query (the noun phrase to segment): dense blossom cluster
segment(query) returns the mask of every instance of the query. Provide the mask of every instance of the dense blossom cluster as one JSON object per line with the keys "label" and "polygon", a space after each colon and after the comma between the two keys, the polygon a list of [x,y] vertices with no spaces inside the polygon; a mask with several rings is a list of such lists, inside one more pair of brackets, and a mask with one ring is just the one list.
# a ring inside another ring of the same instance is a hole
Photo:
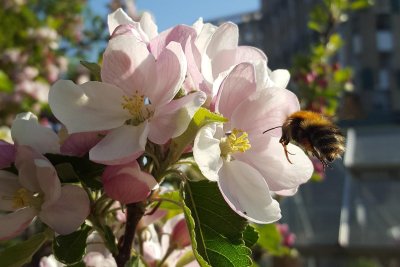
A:
{"label": "dense blossom cluster", "polygon": [[[89,193],[85,184],[61,184],[56,169],[46,157],[47,153],[75,157],[89,157],[90,161],[103,166],[101,172],[102,192],[118,206],[133,203],[143,202],[165,190],[163,182],[168,173],[183,171],[174,167],[184,153],[194,158],[188,166],[197,166],[203,178],[217,183],[223,198],[237,214],[255,223],[271,223],[280,219],[280,208],[273,195],[293,195],[299,186],[309,179],[313,171],[312,163],[299,147],[289,144],[292,164],[287,161],[279,139],[282,131],[278,128],[263,135],[264,130],[281,125],[286,117],[300,108],[297,97],[286,88],[290,74],[285,70],[271,71],[267,66],[267,57],[257,48],[238,45],[238,26],[229,22],[217,26],[198,20],[193,26],[179,25],[160,33],[150,15],[145,13],[139,22],[134,21],[120,9],[108,16],[110,39],[103,56],[100,80],[78,84],[65,80],[57,81],[50,90],[48,99],[52,112],[64,127],[58,134],[38,123],[36,117],[30,113],[20,114],[14,121],[11,131],[14,144],[1,143],[1,167],[16,166],[14,173],[4,169],[0,173],[0,209],[10,213],[0,215],[0,239],[9,239],[21,233],[36,216],[58,234],[64,235],[74,232],[87,219],[92,222],[97,198]],[[161,260],[170,266],[190,247],[190,240],[183,214],[165,223],[161,230],[150,223],[139,224],[137,232],[142,243],[138,249],[151,267]],[[187,133],[198,109],[203,109],[224,119],[202,125],[175,158],[173,140]],[[117,238],[128,218],[123,213],[116,217],[114,229]],[[94,256],[109,261],[110,266],[116,265],[109,252]],[[50,263],[51,257],[43,260]]]}

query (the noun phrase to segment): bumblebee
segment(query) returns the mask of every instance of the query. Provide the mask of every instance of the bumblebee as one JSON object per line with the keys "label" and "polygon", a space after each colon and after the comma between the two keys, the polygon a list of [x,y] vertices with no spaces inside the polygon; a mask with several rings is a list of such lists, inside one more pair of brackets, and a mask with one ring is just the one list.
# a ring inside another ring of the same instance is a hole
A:
{"label": "bumblebee", "polygon": [[345,139],[339,128],[329,120],[323,116],[321,114],[309,111],[299,111],[290,115],[285,121],[282,126],[275,127],[271,129],[264,131],[264,133],[276,128],[282,128],[282,135],[279,142],[281,143],[284,149],[287,160],[292,163],[289,158],[289,154],[292,154],[286,149],[289,142],[294,141],[308,153],[313,155],[319,159],[325,168],[336,159],[341,157],[345,150],[344,143]]}

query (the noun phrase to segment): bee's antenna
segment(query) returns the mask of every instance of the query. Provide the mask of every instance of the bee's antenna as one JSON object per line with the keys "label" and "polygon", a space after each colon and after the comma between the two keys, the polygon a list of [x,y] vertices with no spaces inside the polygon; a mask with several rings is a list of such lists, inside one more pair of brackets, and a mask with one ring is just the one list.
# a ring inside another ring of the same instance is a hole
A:
{"label": "bee's antenna", "polygon": [[274,129],[280,128],[283,126],[276,126],[278,127],[274,127],[267,130],[263,132],[263,134]]}

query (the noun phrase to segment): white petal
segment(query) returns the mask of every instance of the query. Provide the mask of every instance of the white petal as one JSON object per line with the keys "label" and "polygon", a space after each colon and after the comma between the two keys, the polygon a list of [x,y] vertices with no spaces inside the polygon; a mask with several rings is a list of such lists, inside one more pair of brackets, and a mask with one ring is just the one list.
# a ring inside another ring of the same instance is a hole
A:
{"label": "white petal", "polygon": [[77,186],[73,185],[64,185],[61,190],[61,195],[57,202],[50,206],[42,209],[39,214],[39,218],[48,225],[59,234],[65,235],[69,234],[78,229],[79,226],[84,222],[90,211],[90,204],[89,199],[85,191],[81,188]]}
{"label": "white petal", "polygon": [[187,128],[192,118],[200,106],[205,102],[206,98],[204,92],[197,92],[185,96],[176,100],[171,101],[170,103],[156,110],[156,112],[151,120],[150,126],[149,139],[153,142],[159,144],[163,144],[167,142],[170,138],[174,138],[182,134]]}
{"label": "white petal", "polygon": [[67,128],[69,134],[80,132],[85,132],[107,130],[121,126],[130,116],[129,112],[122,107],[124,92],[119,88],[109,84],[98,82],[88,82],[81,85],[75,85],[72,81],[60,80],[53,85],[49,94],[49,104],[54,114]]}
{"label": "white petal", "polygon": [[15,210],[13,207],[13,197],[15,194],[17,190],[21,188],[21,186],[18,181],[18,177],[14,174],[6,171],[0,170],[0,210],[3,211],[11,211]]}
{"label": "white petal", "polygon": [[281,218],[279,203],[271,197],[268,186],[261,174],[253,168],[245,163],[235,160],[237,161],[226,162],[225,161],[220,171],[220,177],[218,181],[218,184],[222,194],[229,205],[235,212],[253,222],[264,224],[275,222]]}
{"label": "white petal", "polygon": [[56,171],[53,165],[46,159],[34,159],[34,163],[36,167],[36,177],[42,192],[44,193],[44,201],[41,208],[45,208],[53,203],[59,199],[61,192],[61,184]]}
{"label": "white petal", "polygon": [[141,17],[140,22],[141,27],[147,35],[151,41],[151,39],[152,39],[158,35],[158,28],[153,19],[153,18],[150,13],[147,12],[143,12]]}
{"label": "white petal", "polygon": [[217,130],[217,127],[222,127],[221,125],[217,126],[214,122],[213,124],[209,124],[201,128],[197,134],[194,142],[193,151],[193,155],[195,160],[198,165],[200,170],[205,177],[212,181],[217,181],[219,177],[218,173],[223,164],[223,160],[221,159],[220,140],[219,138],[215,138],[215,134]]}
{"label": "white petal", "polygon": [[110,35],[114,32],[115,28],[123,24],[130,24],[135,23],[121,8],[116,9],[113,13],[109,14],[107,19],[109,31]]}
{"label": "white petal", "polygon": [[11,132],[14,142],[19,145],[23,145],[30,146],[38,152],[43,154],[48,153],[59,153],[60,150],[59,139],[56,133],[51,129],[40,125],[37,118],[34,114],[29,112],[18,114],[11,127]]}
{"label": "white petal", "polygon": [[0,215],[0,240],[5,240],[10,239],[18,235],[27,228],[36,215],[38,213],[32,208],[23,208],[11,213],[3,215]]}
{"label": "white petal", "polygon": [[135,160],[144,152],[148,134],[149,128],[147,121],[137,126],[125,125],[110,131],[97,145],[90,150],[89,156],[92,161],[109,165],[114,165],[123,164]]}
{"label": "white petal", "polygon": [[282,88],[286,88],[289,82],[290,77],[290,73],[285,69],[277,69],[270,74],[270,76],[276,87]]}
{"label": "white petal", "polygon": [[272,191],[292,190],[309,180],[313,172],[313,165],[311,161],[302,149],[292,144],[287,145],[287,149],[291,154],[287,155],[292,163],[288,162],[285,155],[284,150],[277,137],[270,137],[270,139],[266,138],[263,145],[257,145],[260,147],[265,148],[257,151],[247,151],[245,157],[241,157],[241,159],[252,165],[255,168],[263,175]]}

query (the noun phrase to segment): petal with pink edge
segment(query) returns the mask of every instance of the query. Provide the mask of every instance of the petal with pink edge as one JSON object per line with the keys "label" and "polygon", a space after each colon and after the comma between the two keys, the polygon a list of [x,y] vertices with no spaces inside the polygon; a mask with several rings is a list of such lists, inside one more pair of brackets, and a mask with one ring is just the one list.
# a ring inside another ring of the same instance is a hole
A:
{"label": "petal with pink edge", "polygon": [[291,190],[308,181],[313,173],[313,165],[311,161],[301,148],[292,144],[288,144],[287,148],[290,153],[289,158],[292,163],[288,162],[285,155],[284,150],[277,137],[271,137],[263,140],[259,139],[257,143],[251,144],[255,146],[263,148],[253,152],[252,150],[247,151],[240,159],[246,162],[254,167],[263,175],[272,191]]}
{"label": "petal with pink edge", "polygon": [[221,152],[220,147],[220,138],[215,136],[217,129],[217,127],[222,128],[222,125],[217,124],[213,123],[205,126],[200,129],[196,136],[193,147],[193,155],[196,162],[200,170],[204,176],[208,179],[212,181],[217,181],[219,177],[218,173],[221,167],[222,167],[223,161],[220,156]]}
{"label": "petal with pink edge", "polygon": [[13,206],[13,198],[17,190],[21,188],[21,186],[18,181],[18,177],[14,174],[6,171],[0,170],[0,210],[3,211],[12,211],[16,209]]}
{"label": "petal with pink edge", "polygon": [[32,192],[41,192],[41,189],[37,179],[36,166],[34,162],[35,159],[39,159],[43,158],[43,156],[30,148],[26,146],[17,146],[16,160],[15,164],[18,170],[18,179],[20,184],[25,188]]}
{"label": "petal with pink edge", "polygon": [[155,38],[150,42],[150,50],[155,57],[157,59],[165,48],[171,42],[175,42],[179,43],[183,48],[189,38],[193,39],[196,37],[196,33],[193,28],[186,25],[177,25],[177,26],[162,32]]}
{"label": "petal with pink edge", "polygon": [[124,125],[118,128],[112,130],[95,146],[89,151],[89,158],[93,161],[108,165],[117,165],[127,163],[136,159],[143,154],[147,140],[149,129],[147,121],[137,126],[128,125]]}
{"label": "petal with pink edge", "polygon": [[119,88],[109,84],[98,82],[88,82],[81,85],[75,85],[72,81],[60,80],[53,85],[49,94],[49,103],[53,113],[67,128],[69,134],[80,132],[86,132],[108,130],[123,125],[126,120],[130,118],[129,112],[121,107],[125,93]]}
{"label": "petal with pink edge", "polygon": [[0,169],[2,169],[11,166],[11,165],[15,160],[16,153],[16,149],[14,145],[12,144],[10,144],[2,140],[0,140]]}
{"label": "petal with pink edge", "polygon": [[77,133],[69,135],[66,139],[61,146],[61,153],[65,155],[76,156],[81,157],[88,153],[102,138],[102,136],[106,135],[106,132],[86,132],[82,133]]}
{"label": "petal with pink edge", "polygon": [[66,185],[61,188],[61,195],[59,199],[52,205],[42,209],[39,214],[39,218],[46,224],[59,234],[64,235],[69,234],[73,232],[78,229],[81,224],[85,221],[90,212],[90,204],[88,196],[86,192],[81,188],[77,186],[73,185]]}
{"label": "petal with pink edge", "polygon": [[114,31],[116,27],[117,28],[119,25],[126,24],[131,24],[135,23],[123,10],[122,8],[119,8],[112,13],[108,15],[107,20],[110,36]]}
{"label": "petal with pink edge", "polygon": [[[245,100],[241,102],[232,115],[231,120],[232,125],[237,128],[245,131],[250,134],[262,134],[264,131],[274,127],[281,126],[288,116],[294,112],[299,110],[300,106],[297,97],[289,90],[278,88],[267,88],[269,89],[258,91]],[[279,129],[268,132],[269,135],[279,135],[282,130]]]}
{"label": "petal with pink edge", "polygon": [[158,58],[156,64],[156,77],[155,82],[157,83],[148,84],[147,89],[143,94],[150,98],[151,104],[154,104],[155,106],[164,105],[171,101],[178,92],[182,85],[187,71],[187,63],[185,55],[180,44],[175,42],[170,42],[167,46],[162,52]]}
{"label": "petal with pink edge", "polygon": [[27,228],[37,214],[36,210],[32,208],[24,208],[18,210],[14,212],[3,215],[0,215],[0,240],[5,240],[10,239],[18,235]]}
{"label": "petal with pink edge", "polygon": [[235,160],[237,161],[226,162],[225,161],[220,171],[220,176],[218,183],[220,190],[228,205],[237,213],[241,216],[253,222],[257,223],[266,224],[274,222],[281,218],[279,203],[271,197],[269,189],[267,184],[259,172],[245,163]]}
{"label": "petal with pink edge", "polygon": [[51,205],[58,200],[61,194],[61,184],[57,175],[57,173],[53,165],[46,159],[42,158],[43,159],[34,159],[34,163],[36,167],[36,177],[42,192],[44,193],[44,201],[42,205],[42,209],[46,209],[50,205]]}
{"label": "petal with pink edge", "polygon": [[40,125],[37,118],[34,114],[29,112],[18,114],[12,125],[11,130],[11,134],[15,143],[19,145],[25,145],[31,147],[37,151],[42,154],[49,153],[59,153],[60,147],[59,143],[59,139],[56,133],[51,129]]}
{"label": "petal with pink edge", "polygon": [[217,112],[221,113],[224,117],[230,118],[232,114],[242,101],[246,99],[250,95],[256,91],[255,74],[255,70],[253,65],[249,63],[241,63],[233,68],[232,70],[224,80],[221,85],[216,97],[215,108]]}
{"label": "petal with pink edge", "polygon": [[151,120],[150,124],[149,139],[153,142],[157,144],[163,144],[167,142],[170,138],[174,138],[182,134],[187,128],[192,118],[196,112],[204,103],[206,99],[205,94],[199,91],[185,96],[176,100],[174,100],[158,109]]}
{"label": "petal with pink edge", "polygon": [[101,72],[102,81],[108,83],[112,84],[124,90],[128,94],[134,94],[136,91],[142,95],[149,83],[154,79],[155,67],[155,60],[148,50],[146,43],[142,42],[135,36],[131,34],[123,34],[114,37],[109,42],[106,50],[103,55],[103,62]]}
{"label": "petal with pink edge", "polygon": [[149,174],[140,170],[140,167],[136,160],[127,164],[122,165],[108,166],[105,170],[102,176],[103,183],[105,192],[113,199],[119,201],[124,204],[133,203],[139,202],[145,200],[150,193],[152,189],[156,188],[159,185],[152,175]]}

